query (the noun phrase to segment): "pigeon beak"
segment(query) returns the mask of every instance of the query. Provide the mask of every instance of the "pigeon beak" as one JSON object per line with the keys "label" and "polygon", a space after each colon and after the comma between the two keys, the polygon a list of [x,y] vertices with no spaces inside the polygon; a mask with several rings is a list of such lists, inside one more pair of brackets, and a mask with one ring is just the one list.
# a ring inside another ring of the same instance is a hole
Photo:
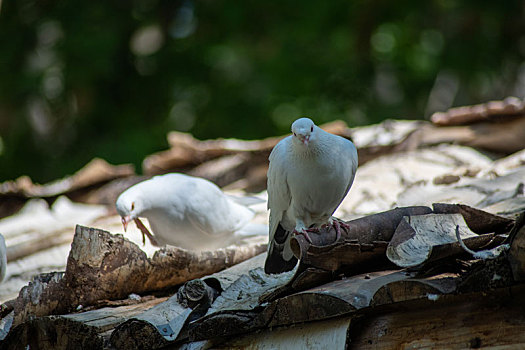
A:
{"label": "pigeon beak", "polygon": [[123,217],[122,216],[121,221],[123,225],[124,230],[126,233],[128,224],[132,219],[130,218],[132,217],[128,215],[128,216]]}
{"label": "pigeon beak", "polygon": [[305,136],[303,139],[302,137],[302,141],[305,146],[308,146],[309,141],[310,137],[311,136]]}

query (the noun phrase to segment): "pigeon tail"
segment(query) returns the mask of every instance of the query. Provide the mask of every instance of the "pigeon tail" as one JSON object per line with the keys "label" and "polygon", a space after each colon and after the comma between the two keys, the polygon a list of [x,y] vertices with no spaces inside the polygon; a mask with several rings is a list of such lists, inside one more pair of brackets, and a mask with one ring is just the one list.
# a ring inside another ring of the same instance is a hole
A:
{"label": "pigeon tail", "polygon": [[275,233],[274,238],[269,244],[268,254],[265,263],[264,271],[268,274],[276,274],[285,272],[290,271],[294,268],[297,263],[298,259],[294,256],[289,260],[284,259],[283,254],[285,244],[290,233],[287,231],[279,224],[277,228]]}

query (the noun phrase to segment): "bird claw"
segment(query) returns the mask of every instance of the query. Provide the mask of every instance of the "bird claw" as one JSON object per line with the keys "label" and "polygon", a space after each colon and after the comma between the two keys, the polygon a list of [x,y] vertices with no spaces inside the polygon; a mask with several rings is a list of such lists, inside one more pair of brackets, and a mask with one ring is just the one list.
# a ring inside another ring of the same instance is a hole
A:
{"label": "bird claw", "polygon": [[307,232],[319,233],[320,231],[320,229],[316,227],[313,227],[306,229],[306,233]]}
{"label": "bird claw", "polygon": [[347,230],[351,227],[345,222],[336,218],[334,218],[332,224],[336,232],[336,237],[334,243],[338,241],[340,241],[339,240],[341,236],[341,227]]}
{"label": "bird claw", "polygon": [[141,219],[136,218],[134,221],[138,229],[141,231],[143,240],[143,245],[145,245],[146,241],[146,236],[147,236],[153,246],[157,246],[158,247],[159,245],[157,241],[151,233],[146,227],[140,220]]}
{"label": "bird claw", "polygon": [[300,231],[295,230],[293,231],[294,235],[302,235],[311,245],[312,243],[312,241],[308,234],[308,230],[304,230]]}

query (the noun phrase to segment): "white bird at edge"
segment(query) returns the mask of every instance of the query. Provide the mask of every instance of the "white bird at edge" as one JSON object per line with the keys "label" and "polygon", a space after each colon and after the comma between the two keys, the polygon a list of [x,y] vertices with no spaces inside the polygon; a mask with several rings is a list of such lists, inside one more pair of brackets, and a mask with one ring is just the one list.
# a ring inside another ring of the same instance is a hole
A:
{"label": "white bird at edge", "polygon": [[268,207],[270,211],[268,255],[265,264],[265,273],[279,273],[292,270],[297,262],[290,248],[290,240],[293,234],[303,234],[310,241],[308,232],[317,232],[321,225],[330,225],[335,228],[338,241],[340,234],[340,228],[347,225],[332,216],[349,191],[354,179],[358,163],[357,150],[351,141],[339,136],[328,133],[318,127],[308,118],[300,118],[293,123],[291,128],[292,134],[279,142],[272,151],[269,158],[268,180],[267,184],[268,198]]}
{"label": "white bird at edge", "polygon": [[[244,198],[238,198],[224,194],[219,187],[207,180],[178,173],[172,173],[154,177],[132,186],[121,194],[116,201],[116,208],[120,216],[125,230],[130,221],[134,221],[143,234],[143,243],[147,235],[152,244],[158,246],[168,244],[191,250],[207,250],[220,248],[237,242],[240,238],[255,234],[249,231],[243,230],[254,216],[254,212],[242,204]],[[153,233],[153,235],[140,220],[140,216],[147,218]]]}
{"label": "white bird at edge", "polygon": [[3,280],[6,274],[7,260],[7,250],[5,242],[5,240],[2,234],[0,234],[0,282]]}

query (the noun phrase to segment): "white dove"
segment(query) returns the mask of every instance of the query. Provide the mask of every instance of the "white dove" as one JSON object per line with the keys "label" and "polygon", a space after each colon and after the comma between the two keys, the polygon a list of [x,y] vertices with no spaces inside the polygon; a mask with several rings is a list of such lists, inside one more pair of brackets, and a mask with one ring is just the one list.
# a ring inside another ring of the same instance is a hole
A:
{"label": "white dove", "polygon": [[[245,206],[236,202],[233,197],[225,195],[218,186],[207,180],[177,173],[173,173],[154,177],[132,186],[121,194],[116,202],[116,209],[121,216],[125,231],[129,222],[133,220],[144,235],[149,237],[153,245],[163,245],[168,244],[192,250],[208,250],[226,246],[240,239],[235,235],[254,217],[254,212]],[[139,216],[147,218],[154,235],[141,223]]]}
{"label": "white dove", "polygon": [[353,182],[358,164],[358,158],[356,148],[352,142],[342,137],[328,133],[318,127],[308,118],[300,118],[293,123],[291,129],[293,134],[280,141],[270,153],[267,185],[268,197],[268,207],[270,211],[268,255],[265,264],[265,273],[277,273],[292,270],[298,260],[293,256],[290,246],[291,232],[302,234],[309,240],[308,232],[316,232],[321,225],[334,225],[339,240],[341,222],[332,215],[347,194]]}
{"label": "white dove", "polygon": [[5,242],[5,240],[2,234],[0,234],[0,282],[3,280],[6,274],[7,260],[7,250]]}

